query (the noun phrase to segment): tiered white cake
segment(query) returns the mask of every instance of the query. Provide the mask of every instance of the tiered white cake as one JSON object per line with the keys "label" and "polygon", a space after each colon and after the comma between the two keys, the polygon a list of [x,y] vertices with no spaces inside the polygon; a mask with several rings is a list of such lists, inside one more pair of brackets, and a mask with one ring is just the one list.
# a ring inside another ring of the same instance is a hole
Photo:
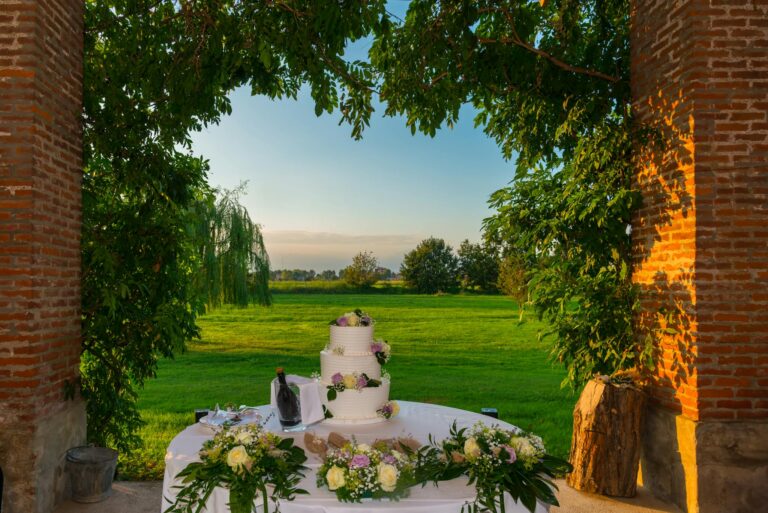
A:
{"label": "tiered white cake", "polygon": [[[323,387],[322,397],[325,405],[333,416],[325,422],[358,424],[379,422],[385,420],[376,412],[388,402],[390,383],[387,377],[382,378],[381,366],[371,348],[375,342],[373,336],[374,329],[373,325],[363,326],[344,326],[330,325],[330,344],[320,353],[321,369],[321,383]],[[340,380],[351,380],[350,376],[355,376],[358,380],[363,375],[380,382],[380,386],[360,388],[345,386],[343,390],[335,392],[336,397],[331,400],[328,399],[327,390]]]}

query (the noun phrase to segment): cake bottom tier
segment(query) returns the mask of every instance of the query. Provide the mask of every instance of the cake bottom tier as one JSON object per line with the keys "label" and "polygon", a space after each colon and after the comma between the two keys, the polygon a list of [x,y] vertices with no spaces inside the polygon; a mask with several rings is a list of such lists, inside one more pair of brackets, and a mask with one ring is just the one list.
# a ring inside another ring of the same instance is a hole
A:
{"label": "cake bottom tier", "polygon": [[323,402],[327,409],[332,413],[333,417],[324,421],[333,424],[353,424],[372,423],[387,420],[378,415],[377,411],[388,401],[390,384],[389,380],[383,380],[379,387],[367,388],[360,390],[346,390],[337,393],[337,398],[329,402],[324,391],[322,394]]}

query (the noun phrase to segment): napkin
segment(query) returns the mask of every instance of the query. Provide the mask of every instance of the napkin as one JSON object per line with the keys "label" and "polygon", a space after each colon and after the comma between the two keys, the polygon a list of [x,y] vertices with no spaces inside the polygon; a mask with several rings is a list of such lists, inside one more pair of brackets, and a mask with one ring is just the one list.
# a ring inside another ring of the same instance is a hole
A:
{"label": "napkin", "polygon": [[[304,425],[312,424],[324,419],[323,405],[320,393],[320,385],[317,380],[296,375],[287,375],[286,380],[297,385],[300,392],[299,397],[302,421]],[[273,409],[277,409],[275,393],[275,384],[277,380],[276,377],[272,382],[270,403]]]}

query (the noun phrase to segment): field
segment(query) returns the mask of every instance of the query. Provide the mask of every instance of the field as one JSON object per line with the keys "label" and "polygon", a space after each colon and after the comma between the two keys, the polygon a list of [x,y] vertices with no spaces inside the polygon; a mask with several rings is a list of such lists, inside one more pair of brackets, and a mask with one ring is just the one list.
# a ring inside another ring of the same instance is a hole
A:
{"label": "field", "polygon": [[410,292],[402,281],[379,281],[369,288],[365,289],[351,285],[342,280],[325,281],[321,280],[303,281],[284,281],[270,281],[269,287],[274,294],[292,293],[307,294],[378,294],[382,293],[387,294],[405,294]]}
{"label": "field", "polygon": [[142,433],[146,446],[129,457],[121,456],[120,477],[124,479],[162,479],[164,453],[169,441],[193,420],[193,410],[229,402],[252,405],[266,404],[270,395],[268,387],[276,366],[284,366],[288,373],[308,375],[319,368],[319,353],[328,338],[328,321],[344,312],[361,306],[377,320],[376,334],[393,344],[393,357],[387,368],[392,376],[391,398],[436,403],[478,412],[483,407],[497,407],[501,419],[541,435],[551,453],[567,457],[575,394],[559,386],[565,372],[547,361],[547,343],[536,336],[544,326],[529,314],[521,324],[515,304],[502,296],[456,295],[432,296],[373,294],[359,295],[282,293],[275,296],[274,307],[221,308],[201,318],[202,340],[189,344],[187,352],[171,360],[162,360],[157,379],[150,381],[140,396],[140,408],[147,423]]}

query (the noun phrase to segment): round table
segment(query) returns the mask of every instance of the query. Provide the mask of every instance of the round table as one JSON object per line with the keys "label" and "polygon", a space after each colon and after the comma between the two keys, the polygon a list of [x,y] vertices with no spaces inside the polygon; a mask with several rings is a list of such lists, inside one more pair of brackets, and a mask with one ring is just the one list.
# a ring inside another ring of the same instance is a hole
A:
{"label": "round table", "polygon": [[[371,501],[360,503],[343,503],[338,501],[333,493],[324,488],[318,489],[316,485],[316,472],[321,464],[320,457],[307,451],[308,461],[304,464],[310,468],[299,487],[308,491],[310,495],[300,495],[293,501],[281,501],[279,510],[283,513],[357,513],[390,510],[399,513],[460,513],[463,504],[474,499],[474,487],[467,486],[467,479],[461,478],[441,483],[437,486],[430,483],[423,488],[418,486],[411,488],[409,496],[397,502],[383,501]],[[448,407],[422,403],[398,401],[401,407],[400,415],[382,423],[362,425],[331,425],[321,422],[310,426],[306,429],[325,439],[333,431],[343,434],[348,439],[354,436],[358,443],[370,443],[376,440],[397,437],[411,437],[423,444],[427,444],[430,433],[437,441],[448,436],[450,427],[454,421],[460,427],[469,427],[479,421],[489,424],[497,424],[504,428],[513,428],[510,424],[475,413]],[[163,485],[163,497],[162,512],[171,506],[176,494],[176,475],[191,462],[199,461],[198,453],[204,441],[213,437],[211,431],[202,425],[197,424],[188,427],[174,438],[168,448],[165,458],[166,467]],[[228,490],[219,488],[212,495],[207,506],[207,513],[228,513]],[[274,414],[264,427],[285,437],[293,437],[297,445],[303,446],[304,432],[283,434]],[[527,513],[527,509],[507,496],[506,512]],[[272,410],[269,405],[258,408],[265,419]],[[539,502],[535,513],[546,513],[549,507]],[[259,505],[255,511],[263,511]]]}

